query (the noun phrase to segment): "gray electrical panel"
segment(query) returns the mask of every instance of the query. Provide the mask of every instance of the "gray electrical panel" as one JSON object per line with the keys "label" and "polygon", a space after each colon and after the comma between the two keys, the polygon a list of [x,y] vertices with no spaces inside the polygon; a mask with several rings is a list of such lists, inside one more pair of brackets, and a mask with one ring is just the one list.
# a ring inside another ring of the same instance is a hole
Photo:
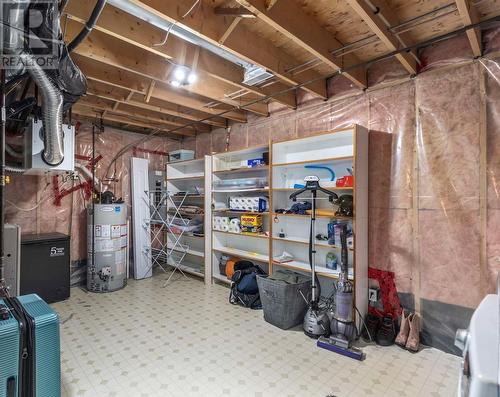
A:
{"label": "gray electrical panel", "polygon": [[12,296],[18,296],[20,293],[20,255],[21,233],[20,225],[10,224],[5,224],[4,246],[5,254],[4,258],[5,270],[5,275],[6,285],[9,290],[9,294]]}

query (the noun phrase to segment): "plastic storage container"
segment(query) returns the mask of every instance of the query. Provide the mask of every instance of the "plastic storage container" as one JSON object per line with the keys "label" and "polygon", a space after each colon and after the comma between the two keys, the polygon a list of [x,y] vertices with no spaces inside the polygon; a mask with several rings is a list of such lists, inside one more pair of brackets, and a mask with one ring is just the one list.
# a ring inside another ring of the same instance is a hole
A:
{"label": "plastic storage container", "polygon": [[174,162],[185,161],[194,159],[194,156],[195,152],[191,150],[181,149],[182,150],[178,150],[170,152],[169,151],[169,156],[170,162]]}
{"label": "plastic storage container", "polygon": [[214,189],[226,189],[230,190],[247,189],[268,188],[268,179],[265,177],[256,177],[254,178],[246,178],[230,179],[226,179],[214,180],[213,185]]}
{"label": "plastic storage container", "polygon": [[272,277],[266,276],[258,276],[257,279],[264,315],[265,321],[282,329],[288,329],[296,326],[302,323],[307,307],[306,302],[303,295],[307,300],[311,293],[311,277],[295,272],[283,270],[276,270]]}

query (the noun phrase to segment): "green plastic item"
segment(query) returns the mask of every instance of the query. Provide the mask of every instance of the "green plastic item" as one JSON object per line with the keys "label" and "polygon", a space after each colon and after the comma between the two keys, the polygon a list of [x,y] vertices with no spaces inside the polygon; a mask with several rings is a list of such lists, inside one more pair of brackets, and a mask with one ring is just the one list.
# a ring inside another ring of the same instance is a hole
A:
{"label": "green plastic item", "polygon": [[337,255],[333,252],[329,252],[326,256],[326,267],[329,269],[333,270],[337,270],[338,260]]}

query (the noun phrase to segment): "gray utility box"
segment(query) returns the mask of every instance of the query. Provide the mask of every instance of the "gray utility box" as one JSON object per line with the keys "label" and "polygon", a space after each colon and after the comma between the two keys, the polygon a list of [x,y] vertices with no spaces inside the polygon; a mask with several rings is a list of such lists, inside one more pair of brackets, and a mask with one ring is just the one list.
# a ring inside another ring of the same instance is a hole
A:
{"label": "gray utility box", "polygon": [[20,254],[21,230],[19,225],[9,224],[5,224],[4,244],[5,254],[4,258],[5,262],[5,275],[6,285],[9,290],[9,294],[12,296],[18,296],[20,293]]}

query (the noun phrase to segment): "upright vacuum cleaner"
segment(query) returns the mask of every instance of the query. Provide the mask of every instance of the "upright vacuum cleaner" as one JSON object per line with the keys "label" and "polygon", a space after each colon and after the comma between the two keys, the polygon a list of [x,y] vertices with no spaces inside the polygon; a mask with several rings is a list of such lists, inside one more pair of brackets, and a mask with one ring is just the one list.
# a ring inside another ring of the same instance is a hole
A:
{"label": "upright vacuum cleaner", "polygon": [[335,285],[335,307],[330,327],[331,332],[330,337],[323,336],[318,339],[317,346],[358,360],[363,360],[364,356],[363,352],[351,346],[357,336],[357,328],[354,321],[353,304],[353,284],[348,278],[348,258],[347,235],[347,225],[343,225],[341,232],[341,244],[342,248],[341,255],[341,272],[338,280]]}
{"label": "upright vacuum cleaner", "polygon": [[317,192],[320,191],[327,195],[330,202],[333,202],[338,199],[337,194],[323,188],[319,184],[319,178],[316,176],[308,176],[304,179],[306,186],[290,195],[290,199],[297,202],[297,197],[306,192],[311,192],[311,213],[309,247],[309,259],[312,275],[312,293],[311,300],[308,304],[308,309],[304,317],[303,328],[306,335],[312,338],[318,338],[322,336],[328,336],[330,333],[330,322],[326,308],[319,307],[321,293],[320,286],[315,270],[315,229]]}

